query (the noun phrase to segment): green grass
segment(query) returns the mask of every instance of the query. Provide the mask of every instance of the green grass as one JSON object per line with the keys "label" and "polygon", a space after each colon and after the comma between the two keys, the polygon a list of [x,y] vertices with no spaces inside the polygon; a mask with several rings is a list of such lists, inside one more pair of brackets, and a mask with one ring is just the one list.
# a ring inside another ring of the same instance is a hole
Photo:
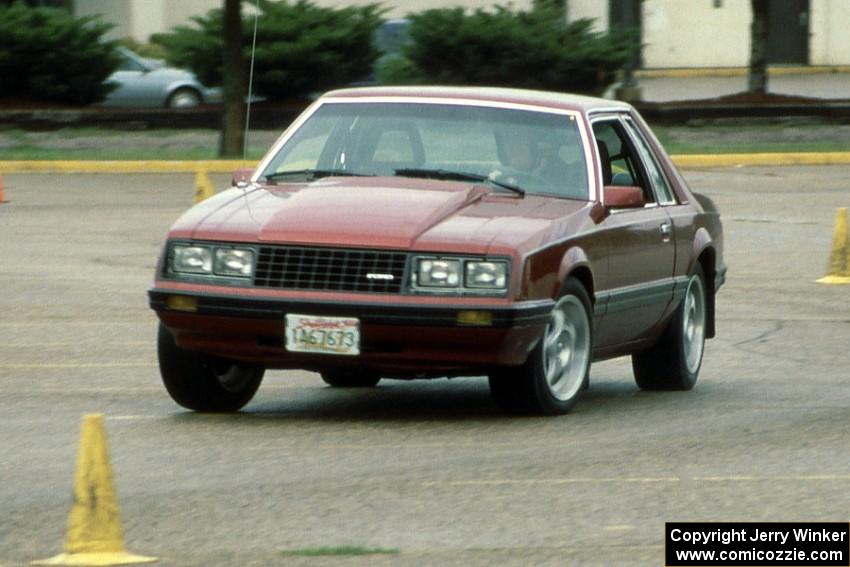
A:
{"label": "green grass", "polygon": [[[66,128],[47,132],[33,132],[16,129],[0,130],[0,161],[17,160],[208,160],[218,158],[218,132],[213,130],[136,130],[126,131],[104,128]],[[278,133],[251,132],[247,159],[257,160],[262,157]]]}
{"label": "green grass", "polygon": [[[203,160],[217,159],[218,132],[213,130],[136,130],[124,131],[106,128],[66,128],[48,132],[33,132],[16,129],[0,130],[0,161],[17,160]],[[711,124],[688,126],[655,126],[654,131],[670,154],[705,154],[803,152],[831,152],[848,151],[847,139],[850,134],[850,125],[826,125],[815,122],[790,122],[785,124],[757,123],[751,121],[738,124]],[[250,145],[247,159],[259,160],[280,132],[274,131],[254,131],[249,134]]]}
{"label": "green grass", "polygon": [[[217,153],[214,149],[204,148],[185,148],[177,150],[151,148],[111,150],[101,149],[83,149],[77,150],[42,148],[25,146],[3,149],[0,153],[3,161],[21,160],[36,161],[42,161],[59,160],[63,161],[78,160],[84,161],[115,160],[209,160],[218,158]],[[249,154],[248,159],[258,159],[262,156],[262,152]]]}
{"label": "green grass", "polygon": [[330,547],[308,548],[292,550],[286,550],[279,552],[283,556],[317,557],[320,556],[359,556],[385,554],[397,554],[401,552],[397,549],[373,548],[369,548],[358,546],[338,546],[336,547]]}
{"label": "green grass", "polygon": [[655,126],[653,130],[669,154],[785,153],[818,152],[841,152],[848,151],[847,137],[850,133],[850,128],[846,125],[830,125],[815,121],[797,120],[788,119],[785,123],[761,123],[751,120],[733,124],[728,122],[693,126]]}
{"label": "green grass", "polygon": [[662,136],[658,136],[668,153],[672,155],[693,154],[729,154],[772,153],[843,152],[848,151],[848,145],[830,141],[797,143],[785,142],[760,143],[744,142],[733,142],[720,144],[676,141],[677,140],[665,140]]}

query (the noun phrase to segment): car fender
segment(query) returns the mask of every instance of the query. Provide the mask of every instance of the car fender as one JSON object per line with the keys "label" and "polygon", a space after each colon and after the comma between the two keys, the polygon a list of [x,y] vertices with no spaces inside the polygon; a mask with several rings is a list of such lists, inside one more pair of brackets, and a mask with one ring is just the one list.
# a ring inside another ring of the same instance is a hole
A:
{"label": "car fender", "polygon": [[595,304],[594,283],[594,276],[589,259],[585,251],[578,246],[574,246],[567,249],[561,260],[558,272],[558,280],[559,284],[557,294],[553,299],[557,299],[562,293],[563,288],[566,282],[569,277],[574,277],[582,283],[587,291],[592,303]]}
{"label": "car fender", "polygon": [[708,231],[705,227],[701,227],[696,230],[694,236],[693,245],[687,267],[688,275],[693,270],[694,265],[705,252],[710,250],[712,265],[707,265],[703,266],[706,271],[706,278],[709,278],[708,270],[711,270],[713,277],[714,268],[713,264],[714,254],[714,246],[713,239]]}
{"label": "car fender", "polygon": [[707,319],[706,338],[713,338],[716,333],[715,316],[716,274],[716,252],[713,239],[705,227],[699,227],[695,233],[691,255],[688,262],[687,275],[692,272],[696,263],[702,258],[702,265],[706,287],[706,301]]}
{"label": "car fender", "polygon": [[185,79],[178,79],[173,81],[169,82],[166,92],[165,100],[167,100],[172,94],[181,89],[190,89],[197,92],[201,98],[202,103],[205,97],[205,88],[200,84],[191,80]]}
{"label": "car fender", "polygon": [[559,298],[567,278],[575,273],[585,286],[593,300],[593,274],[586,252],[578,246],[567,247],[563,242],[561,245],[536,251],[525,258],[523,262],[522,290],[519,296],[522,300],[537,300],[548,299],[555,300]]}

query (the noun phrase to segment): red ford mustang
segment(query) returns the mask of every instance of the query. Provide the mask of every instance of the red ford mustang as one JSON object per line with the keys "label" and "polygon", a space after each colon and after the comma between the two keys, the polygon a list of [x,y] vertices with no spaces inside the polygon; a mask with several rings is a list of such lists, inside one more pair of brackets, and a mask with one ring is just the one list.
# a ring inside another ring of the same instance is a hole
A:
{"label": "red ford mustang", "polygon": [[157,341],[163,384],[177,404],[199,411],[237,411],[253,398],[266,368],[313,369],[332,387],[372,387],[381,379],[487,375],[494,400],[507,411],[548,414],[568,413],[587,386],[591,361],[631,354],[636,382],[643,389],[691,389],[698,378],[706,339],[715,335],[715,296],[725,277],[721,222],[711,200],[691,191],[639,115],[629,104],[554,93],[504,89],[419,87],[350,89],[332,92],[320,98],[286,130],[255,170],[227,189],[186,212],[171,229],[148,297],[161,322]]}

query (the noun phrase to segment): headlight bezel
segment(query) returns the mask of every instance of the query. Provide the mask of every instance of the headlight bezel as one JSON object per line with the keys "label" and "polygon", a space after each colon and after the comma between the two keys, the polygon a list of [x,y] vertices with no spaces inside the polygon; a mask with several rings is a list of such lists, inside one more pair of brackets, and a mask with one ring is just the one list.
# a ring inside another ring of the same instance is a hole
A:
{"label": "headlight bezel", "polygon": [[[252,283],[257,264],[258,251],[256,246],[233,243],[223,243],[188,241],[173,241],[168,243],[166,250],[166,257],[163,268],[163,276],[169,279],[173,279],[210,282],[217,282],[226,284],[245,285]],[[203,262],[195,267],[186,264],[182,256],[203,257]],[[228,266],[228,259],[241,258],[244,263],[241,267]]]}
{"label": "headlight bezel", "polygon": [[[253,248],[234,246],[217,246],[214,248],[213,267],[213,273],[218,276],[226,277],[249,278],[253,277],[254,272],[256,268],[256,260],[257,254]],[[236,267],[230,264],[231,259],[234,263],[241,261],[241,267]]]}
{"label": "headlight bezel", "polygon": [[[168,271],[173,274],[187,275],[192,276],[203,276],[212,274],[213,264],[213,259],[211,247],[189,243],[173,243],[169,246],[168,263]],[[197,264],[194,266],[190,265],[193,263]]]}
{"label": "headlight bezel", "polygon": [[[413,254],[410,259],[409,289],[412,294],[443,295],[460,295],[503,296],[507,294],[510,286],[511,268],[511,259],[504,257],[481,257],[457,255]],[[471,281],[470,271],[475,272],[476,267],[486,266],[485,270],[490,270],[495,273],[494,281],[491,285],[479,281]],[[452,273],[457,274],[457,280],[453,282],[451,277],[441,277],[433,278],[431,273],[423,276],[423,270],[432,272],[434,268],[446,269],[452,266],[456,268]]]}
{"label": "headlight bezel", "polygon": [[[471,260],[464,263],[464,284],[467,288],[481,290],[507,290],[508,282],[508,262],[500,260]],[[490,276],[493,278],[492,283],[487,283],[484,276]],[[478,275],[474,274],[477,267]]]}

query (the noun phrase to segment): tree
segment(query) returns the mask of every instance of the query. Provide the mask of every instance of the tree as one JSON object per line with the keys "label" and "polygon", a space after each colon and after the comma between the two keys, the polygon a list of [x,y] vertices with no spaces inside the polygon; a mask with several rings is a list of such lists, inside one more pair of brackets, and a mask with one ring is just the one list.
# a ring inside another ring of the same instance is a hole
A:
{"label": "tree", "polygon": [[537,2],[531,10],[516,10],[509,4],[469,12],[462,7],[433,9],[410,15],[409,40],[398,55],[385,61],[379,69],[378,79],[389,84],[416,84],[479,85],[542,89],[555,91],[600,94],[615,80],[616,71],[622,68],[638,47],[637,36],[633,31],[619,30],[603,33],[593,31],[593,20],[579,19],[564,24],[559,7],[554,0]]}
{"label": "tree", "polygon": [[242,157],[244,143],[245,99],[245,90],[244,69],[242,51],[242,33],[241,0],[224,0],[224,44],[222,52],[222,70],[224,105],[219,150],[219,157]]}
{"label": "tree", "polygon": [[768,29],[769,0],[751,0],[752,12],[751,35],[751,47],[748,78],[748,92],[758,94],[765,94],[767,90],[768,79],[767,66],[767,51]]}
{"label": "tree", "polygon": [[566,23],[567,15],[567,4],[566,0],[533,0],[532,5],[534,10],[547,9],[559,14],[561,23]]}
{"label": "tree", "polygon": [[101,101],[117,86],[106,80],[121,63],[115,51],[115,42],[104,38],[113,26],[91,17],[76,18],[67,11],[49,7],[31,7],[23,2],[16,2],[8,6],[0,3],[0,100],[30,100],[83,106]]}
{"label": "tree", "polygon": [[[376,4],[335,8],[316,6],[312,0],[257,0],[260,24],[257,30],[256,50],[254,54],[254,94],[270,100],[309,100],[317,93],[365,79],[371,73],[374,62],[380,54],[373,40],[375,32],[381,23],[384,10]],[[204,84],[222,85],[225,77],[222,61],[225,15],[220,6],[204,15],[191,18],[192,24],[177,26],[167,33],[154,34],[150,40],[167,50],[166,59],[174,66],[191,69]],[[253,20],[243,22],[243,69],[247,68],[251,56]]]}

